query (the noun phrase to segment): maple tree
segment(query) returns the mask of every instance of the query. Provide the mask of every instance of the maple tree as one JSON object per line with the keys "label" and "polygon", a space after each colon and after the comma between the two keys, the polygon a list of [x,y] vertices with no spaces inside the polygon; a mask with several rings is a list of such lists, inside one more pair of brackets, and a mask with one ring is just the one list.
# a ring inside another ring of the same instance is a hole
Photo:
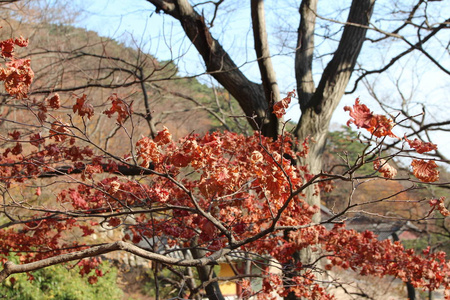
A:
{"label": "maple tree", "polygon": [[[116,120],[116,126],[128,136],[129,152],[107,150],[90,137],[86,124],[98,112],[85,95],[73,99],[72,114],[59,113],[63,108],[58,94],[42,99],[27,96],[34,76],[28,59],[15,59],[14,46],[27,46],[23,38],[2,42],[2,55],[5,61],[0,70],[0,78],[15,105],[21,107],[22,122],[2,115],[2,124],[10,124],[13,129],[0,136],[4,147],[0,160],[0,188],[3,198],[0,234],[1,244],[0,253],[4,266],[0,274],[0,280],[13,279],[13,274],[33,271],[53,265],[78,260],[81,275],[91,274],[87,279],[92,285],[102,276],[100,255],[116,251],[125,251],[167,267],[187,283],[179,292],[188,298],[197,298],[204,292],[209,299],[222,299],[212,267],[220,260],[245,254],[267,259],[293,271],[289,276],[262,269],[262,290],[253,290],[250,281],[254,274],[238,273],[234,278],[242,288],[242,297],[254,295],[261,299],[269,299],[275,295],[286,296],[290,293],[310,299],[333,299],[317,279],[315,269],[320,268],[319,263],[290,265],[292,254],[308,247],[319,253],[325,262],[325,271],[337,267],[353,270],[361,275],[394,276],[419,288],[433,290],[444,287],[446,299],[450,299],[450,265],[443,252],[434,253],[428,249],[419,254],[391,240],[380,241],[369,231],[360,233],[346,228],[340,218],[353,204],[331,218],[318,223],[312,221],[319,207],[308,204],[305,198],[305,190],[311,187],[317,192],[332,188],[331,180],[361,180],[371,178],[393,179],[396,175],[395,169],[387,163],[397,154],[380,156],[385,138],[399,139],[392,131],[395,121],[376,114],[358,100],[345,110],[350,111],[351,123],[370,132],[374,146],[369,150],[377,156],[369,161],[357,160],[352,171],[333,174],[324,172],[312,173],[308,166],[292,164],[298,159],[308,155],[309,140],[299,140],[284,131],[275,141],[257,131],[250,137],[227,131],[188,135],[176,141],[166,127],[153,138],[147,137],[133,138],[133,106],[116,94],[109,96],[110,108],[102,113]],[[412,173],[421,182],[435,182],[440,178],[434,161],[412,158]],[[419,154],[436,149],[437,145],[404,139]],[[430,200],[430,213],[437,209],[444,217],[449,215],[443,198]],[[274,106],[274,114],[281,118],[294,91]],[[358,177],[353,172],[367,162],[373,164],[374,174]],[[198,269],[200,285],[186,279],[182,270],[191,268]],[[112,242],[97,235],[104,231],[116,233]],[[18,256],[20,265],[7,259],[12,255]],[[126,170],[137,170],[133,177],[126,176]],[[326,223],[335,224],[331,230],[324,227]]]}

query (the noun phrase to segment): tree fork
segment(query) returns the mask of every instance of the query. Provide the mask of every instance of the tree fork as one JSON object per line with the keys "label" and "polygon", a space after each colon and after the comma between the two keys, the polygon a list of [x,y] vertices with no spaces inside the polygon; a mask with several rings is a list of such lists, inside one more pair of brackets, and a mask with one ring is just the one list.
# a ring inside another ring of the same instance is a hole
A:
{"label": "tree fork", "polygon": [[211,34],[203,16],[196,12],[187,0],[178,0],[171,2],[160,0],[146,0],[155,6],[158,11],[162,11],[178,20],[186,34],[204,60],[208,73],[216,79],[238,102],[247,117],[253,129],[262,131],[263,135],[270,137],[276,138],[278,133],[278,120],[272,117],[272,109],[269,98],[267,100],[263,85],[250,81],[241,71],[221,45]]}

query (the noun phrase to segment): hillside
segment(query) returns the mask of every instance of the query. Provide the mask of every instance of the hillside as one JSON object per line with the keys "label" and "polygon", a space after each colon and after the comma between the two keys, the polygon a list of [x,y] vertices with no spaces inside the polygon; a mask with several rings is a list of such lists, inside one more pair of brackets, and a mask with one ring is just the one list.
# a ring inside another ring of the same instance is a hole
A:
{"label": "hillside", "polygon": [[[136,136],[154,134],[164,126],[168,127],[175,137],[181,137],[193,132],[200,134],[215,128],[227,128],[217,120],[219,118],[233,126],[234,122],[227,118],[226,110],[230,107],[230,97],[219,90],[214,90],[202,84],[195,78],[180,78],[177,74],[177,67],[170,62],[159,62],[152,55],[141,52],[137,47],[128,47],[116,41],[99,36],[94,32],[67,25],[46,24],[39,23],[27,24],[9,19],[10,26],[0,30],[0,37],[5,39],[14,36],[21,35],[30,39],[29,47],[20,52],[20,56],[30,57],[35,75],[31,97],[37,99],[59,93],[64,109],[63,114],[72,114],[71,110],[76,98],[83,94],[87,94],[87,101],[93,105],[96,111],[104,111],[109,103],[107,98],[115,92],[120,98],[132,103]],[[93,140],[107,140],[118,133],[113,121],[105,117],[90,120],[87,126],[94,129]],[[14,108],[5,102],[1,109],[3,113],[13,113]],[[234,114],[241,115],[237,107],[233,104]],[[1,95],[4,103],[7,98],[3,91]]]}

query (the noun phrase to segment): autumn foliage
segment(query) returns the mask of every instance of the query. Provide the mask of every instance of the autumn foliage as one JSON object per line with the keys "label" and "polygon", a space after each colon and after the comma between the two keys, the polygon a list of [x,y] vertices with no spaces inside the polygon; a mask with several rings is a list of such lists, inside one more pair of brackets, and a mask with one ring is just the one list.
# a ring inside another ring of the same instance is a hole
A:
{"label": "autumn foliage", "polygon": [[34,78],[34,73],[31,68],[30,63],[30,59],[16,59],[14,50],[15,46],[24,47],[28,46],[28,41],[21,37],[16,39],[10,39],[0,42],[1,56],[8,59],[6,63],[6,68],[0,68],[0,81],[4,81],[5,91],[19,99],[26,98],[27,96],[28,90]]}
{"label": "autumn foliage", "polygon": [[396,137],[391,131],[394,125],[392,120],[383,115],[374,114],[366,105],[360,103],[359,99],[356,99],[355,103],[353,107],[345,106],[344,110],[349,112],[351,118],[347,123],[347,125],[354,124],[359,128],[363,128],[367,130],[375,136],[380,137],[387,136]]}
{"label": "autumn foliage", "polygon": [[[373,233],[349,230],[340,222],[329,230],[322,225],[310,221],[320,208],[308,205],[305,199],[305,189],[311,186],[317,191],[336,176],[332,174],[311,174],[306,166],[295,163],[308,153],[308,142],[296,140],[286,132],[275,141],[256,132],[250,136],[227,132],[214,132],[203,135],[191,134],[175,141],[166,127],[153,139],[143,135],[136,140],[133,135],[132,106],[115,93],[108,98],[108,110],[97,112],[86,95],[73,96],[72,117],[58,112],[62,109],[60,95],[54,94],[42,100],[27,98],[33,77],[29,60],[15,60],[14,46],[27,46],[23,38],[1,42],[2,55],[6,62],[0,73],[0,79],[16,105],[24,107],[23,114],[34,121],[34,125],[16,129],[1,136],[5,146],[0,159],[0,177],[3,199],[0,255],[5,263],[11,255],[18,255],[24,268],[8,262],[0,275],[2,280],[15,273],[30,271],[53,264],[100,255],[110,251],[124,250],[166,265],[198,267],[215,264],[218,259],[233,253],[246,253],[272,259],[283,265],[290,265],[292,254],[309,246],[327,258],[326,269],[337,267],[353,270],[361,275],[394,276],[423,289],[450,288],[449,272],[450,264],[442,252],[432,253],[429,249],[420,254],[405,249],[399,242],[379,241]],[[240,282],[246,295],[254,294],[261,299],[269,299],[275,293],[284,296],[291,292],[310,299],[332,299],[316,278],[311,266],[299,264],[293,267],[299,274],[289,278],[263,270],[262,291],[253,291],[244,273]],[[117,128],[129,134],[129,152],[121,153],[105,150],[99,142],[91,140],[84,124],[101,113],[115,119]],[[384,116],[374,114],[357,99],[354,106],[345,108],[352,118],[349,122],[364,129],[377,138],[399,138],[391,132],[396,122]],[[413,159],[411,173],[423,182],[433,182],[439,179],[434,161]],[[383,178],[393,179],[397,172],[384,157],[372,160],[374,168]],[[99,245],[93,236],[104,230],[118,232],[115,242]],[[201,248],[205,256],[180,259],[171,257],[168,253]],[[434,150],[436,145],[404,139],[418,154]],[[99,258],[80,260],[83,276],[99,265]],[[273,106],[275,113],[281,118],[294,92]],[[161,242],[167,251],[161,251],[156,247],[143,249],[134,246],[148,240]],[[437,209],[446,214],[444,199],[430,201],[432,210]],[[133,177],[121,175],[120,168],[137,170]],[[102,272],[97,271],[88,281],[93,284]],[[52,200],[39,203],[44,193]],[[30,262],[43,262],[37,268]]]}

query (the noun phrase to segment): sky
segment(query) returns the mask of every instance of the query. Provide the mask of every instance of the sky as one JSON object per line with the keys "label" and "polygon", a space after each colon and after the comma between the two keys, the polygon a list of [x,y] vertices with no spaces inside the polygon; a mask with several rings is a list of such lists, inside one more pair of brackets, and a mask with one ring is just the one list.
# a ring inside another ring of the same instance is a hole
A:
{"label": "sky", "polygon": [[[138,47],[162,60],[174,59],[178,61],[178,66],[181,74],[191,75],[204,72],[204,66],[197,52],[187,39],[178,23],[172,17],[155,13],[153,5],[143,0],[98,0],[94,1],[76,0],[72,4],[82,11],[76,25],[97,32],[101,35],[114,38],[134,47]],[[399,103],[400,91],[405,98],[410,98],[413,109],[417,112],[421,111],[420,103],[425,103],[430,111],[430,120],[449,120],[448,112],[450,108],[450,77],[433,66],[427,59],[417,54],[413,54],[402,60],[394,68],[379,76],[369,77],[379,97],[389,104]],[[295,32],[298,25],[297,0],[266,0],[266,16],[271,46],[271,52],[281,91],[286,93],[295,88],[293,45],[296,39]],[[256,82],[260,82],[253,46],[251,29],[249,21],[249,8],[245,6],[237,6],[225,0],[222,13],[218,15],[215,26],[211,30],[247,76]],[[377,113],[381,110],[361,83],[355,93],[344,96],[332,118],[332,127],[336,129],[350,118],[343,110],[344,106],[353,104],[357,96]],[[403,49],[390,43],[379,43],[375,45],[366,42],[360,57],[365,65],[386,63],[384,56],[388,53],[397,53]],[[332,42],[316,40],[318,46],[316,55],[324,57],[315,63],[315,79],[317,83],[323,68],[331,57],[327,53],[332,51],[337,44]],[[346,18],[346,12],[336,13],[337,9],[345,6],[348,1],[337,0],[333,1],[319,1],[327,5],[319,8],[319,12],[325,17]],[[298,104],[294,101],[285,118],[297,121],[300,115]],[[435,57],[449,68],[450,64],[449,52],[435,52]],[[450,143],[450,134],[441,133],[432,138],[441,142]],[[450,15],[450,6],[444,6],[435,14]],[[379,1],[380,11],[386,6],[390,5],[389,1]],[[206,83],[212,82],[210,77],[202,76],[198,79]],[[384,18],[374,20],[376,26],[383,26]],[[319,28],[324,32],[332,32],[335,28]],[[339,25],[335,31],[338,37]]]}

